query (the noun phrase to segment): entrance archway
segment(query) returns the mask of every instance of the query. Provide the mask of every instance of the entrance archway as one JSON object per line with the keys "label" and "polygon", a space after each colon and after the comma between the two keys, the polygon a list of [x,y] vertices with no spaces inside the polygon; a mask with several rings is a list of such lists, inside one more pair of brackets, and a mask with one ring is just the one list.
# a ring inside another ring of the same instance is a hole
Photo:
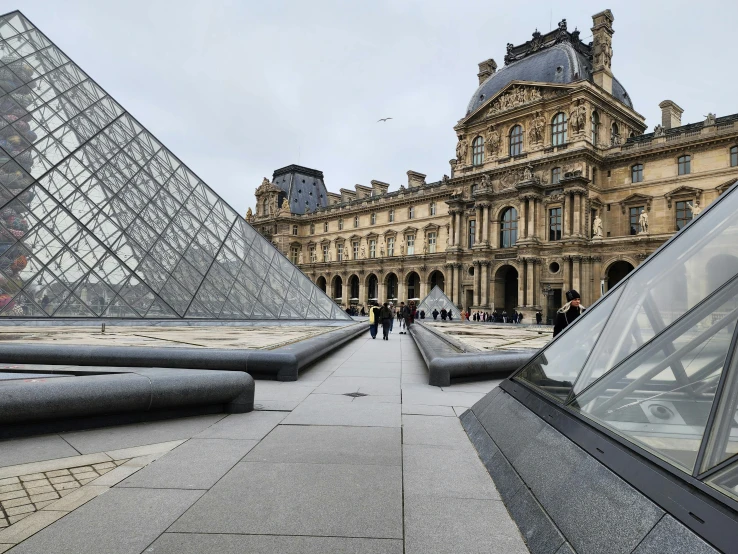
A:
{"label": "entrance archway", "polygon": [[607,271],[607,289],[609,290],[629,274],[634,269],[633,265],[626,261],[617,261],[610,266]]}
{"label": "entrance archway", "polygon": [[414,298],[419,298],[420,288],[420,276],[415,272],[413,271],[408,274],[406,278],[406,282],[407,300]]}
{"label": "entrance archway", "polygon": [[375,274],[370,274],[367,278],[367,291],[368,299],[378,299],[379,303],[383,301],[383,299],[380,299],[378,293],[378,279]]}
{"label": "entrance archway", "polygon": [[396,299],[398,298],[398,276],[394,273],[388,273],[385,279],[385,283],[387,300]]}
{"label": "entrance archway", "polygon": [[349,279],[348,283],[349,289],[349,296],[350,300],[353,299],[359,299],[359,279],[357,275],[352,275]]}
{"label": "entrance archway", "polygon": [[340,300],[343,295],[343,282],[340,276],[336,275],[332,281],[332,298],[335,300]]}
{"label": "entrance archway", "polygon": [[506,265],[499,268],[495,274],[495,280],[494,291],[495,289],[494,304],[495,310],[500,311],[504,311],[510,314],[514,311],[518,304],[518,272],[516,268],[510,265]]}
{"label": "entrance archway", "polygon": [[428,291],[433,290],[433,288],[437,286],[441,291],[445,292],[444,288],[445,286],[445,278],[443,273],[439,270],[435,270],[430,274],[429,279],[429,286]]}
{"label": "entrance archway", "polygon": [[326,278],[322,276],[320,276],[316,281],[316,286],[325,293],[326,293],[326,286],[327,288]]}

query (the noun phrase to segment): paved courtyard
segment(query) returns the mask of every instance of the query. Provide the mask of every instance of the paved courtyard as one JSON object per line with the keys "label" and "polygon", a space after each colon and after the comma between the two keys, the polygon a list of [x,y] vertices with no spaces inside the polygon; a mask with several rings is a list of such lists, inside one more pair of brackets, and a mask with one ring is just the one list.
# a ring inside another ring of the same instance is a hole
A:
{"label": "paved courtyard", "polygon": [[434,321],[426,319],[423,323],[436,330],[464,344],[468,350],[486,351],[491,350],[513,350],[523,348],[543,348],[552,338],[553,326],[516,324],[502,324],[481,322],[448,322]]}
{"label": "paved courtyard", "polygon": [[427,386],[428,372],[411,337],[392,333],[390,342],[369,339],[368,332],[321,360],[292,383],[257,381],[256,390],[257,411],[248,414],[203,416],[13,440],[0,444],[0,552],[45,554],[280,553],[432,554],[463,553],[522,554],[528,552],[494,485],[459,423],[458,416],[499,383],[495,381],[460,382],[446,389]]}

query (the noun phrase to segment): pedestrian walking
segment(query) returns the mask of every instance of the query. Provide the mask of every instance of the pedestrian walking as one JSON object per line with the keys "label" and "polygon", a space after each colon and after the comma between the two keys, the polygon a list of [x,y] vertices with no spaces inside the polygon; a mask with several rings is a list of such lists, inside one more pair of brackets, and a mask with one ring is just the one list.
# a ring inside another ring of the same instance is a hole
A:
{"label": "pedestrian walking", "polygon": [[447,313],[447,318],[448,316],[449,321],[453,320],[453,313],[451,309],[449,309]]}
{"label": "pedestrian walking", "polygon": [[586,310],[581,304],[581,296],[577,291],[572,289],[566,292],[567,303],[565,304],[557,311],[554,328],[553,335],[555,337],[559,334],[578,317]]}
{"label": "pedestrian walking", "polygon": [[539,325],[541,325],[542,321],[542,314],[539,310],[536,314],[536,323]]}
{"label": "pedestrian walking", "polygon": [[405,316],[405,312],[407,308],[403,302],[401,302],[398,311],[397,316],[399,328],[399,334],[407,334],[406,321]]}
{"label": "pedestrian walking", "polygon": [[446,321],[448,313],[446,309],[444,308],[443,307],[440,313],[441,319],[444,321]]}
{"label": "pedestrian walking", "polygon": [[[439,311],[436,309],[434,309],[432,313],[433,319],[436,321],[439,315]],[[445,317],[444,318],[445,320]]]}
{"label": "pedestrian walking", "polygon": [[383,334],[383,340],[389,340],[388,337],[390,329],[391,324],[393,320],[393,315],[392,311],[387,303],[385,302],[379,312],[378,316],[381,322]]}
{"label": "pedestrian walking", "polygon": [[390,322],[390,327],[389,331],[391,334],[393,330],[394,318],[394,307],[392,303],[389,303],[389,308],[391,313]]}
{"label": "pedestrian walking", "polygon": [[370,334],[373,340],[375,339],[378,331],[378,326],[380,321],[379,316],[379,308],[375,306],[370,306],[369,311]]}
{"label": "pedestrian walking", "polygon": [[420,310],[420,319],[425,319],[425,312],[424,310]]}

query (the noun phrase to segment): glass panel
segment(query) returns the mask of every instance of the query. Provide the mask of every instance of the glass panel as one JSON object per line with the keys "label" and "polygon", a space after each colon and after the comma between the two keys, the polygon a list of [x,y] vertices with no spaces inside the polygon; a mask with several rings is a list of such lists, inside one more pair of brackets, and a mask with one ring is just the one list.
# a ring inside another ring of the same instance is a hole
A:
{"label": "glass panel", "polygon": [[725,469],[717,473],[713,476],[705,480],[705,483],[716,489],[722,493],[738,501],[738,461],[729,466]]}
{"label": "glass panel", "polygon": [[699,217],[693,224],[688,233],[680,234],[645,265],[629,277],[629,285],[608,323],[607,328],[588,361],[582,378],[577,382],[575,393],[579,393],[597,377],[607,372],[702,301],[738,273],[738,257],[731,255],[738,243],[738,220],[733,216],[738,207],[738,194],[726,198],[710,210],[708,218]]}
{"label": "glass panel", "polygon": [[[723,370],[738,317],[738,278],[689,312],[682,318],[624,361],[577,397],[570,406],[689,473],[693,470],[699,448],[712,405],[718,381]],[[630,288],[637,285],[634,279],[623,294],[617,309],[629,296]],[[604,334],[601,343],[606,342],[608,337]],[[585,369],[581,379],[588,377]]]}
{"label": "glass panel", "polygon": [[[568,326],[560,336],[533,359],[515,377],[527,382],[548,395],[560,401],[565,401],[571,392],[573,385],[600,335],[622,292],[622,287],[614,290],[590,310],[586,310],[572,325]],[[586,329],[586,333],[582,333],[582,329]]]}

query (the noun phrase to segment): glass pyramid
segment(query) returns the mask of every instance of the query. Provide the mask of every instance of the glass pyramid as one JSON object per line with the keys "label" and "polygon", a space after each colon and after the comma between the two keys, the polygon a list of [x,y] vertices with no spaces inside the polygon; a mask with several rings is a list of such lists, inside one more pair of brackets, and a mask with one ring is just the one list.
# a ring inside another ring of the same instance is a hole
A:
{"label": "glass pyramid", "polygon": [[456,307],[453,303],[444,293],[440,288],[436,285],[424,299],[420,303],[417,308],[418,313],[422,310],[426,312],[426,317],[432,317],[431,315],[434,310],[438,310],[440,312],[444,307],[447,311],[450,309],[456,311]]}
{"label": "glass pyramid", "polygon": [[606,428],[621,438],[738,500],[738,358],[736,354],[738,306],[738,184],[733,187],[579,318],[513,377],[571,411]]}
{"label": "glass pyramid", "polygon": [[29,317],[203,318],[216,319],[348,319],[346,314],[63,53],[18,11],[0,17],[0,316]]}

